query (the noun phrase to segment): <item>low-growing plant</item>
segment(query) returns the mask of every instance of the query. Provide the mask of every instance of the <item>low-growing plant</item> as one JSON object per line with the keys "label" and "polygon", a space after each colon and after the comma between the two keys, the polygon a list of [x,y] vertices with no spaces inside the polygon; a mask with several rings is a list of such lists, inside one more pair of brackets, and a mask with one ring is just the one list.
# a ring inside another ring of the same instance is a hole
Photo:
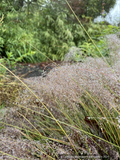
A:
{"label": "low-growing plant", "polygon": [[107,43],[105,39],[101,38],[99,39],[101,40],[97,41],[96,45],[101,52],[101,53],[101,54],[99,53],[99,52],[94,45],[95,44],[93,44],[89,42],[85,42],[81,45],[79,45],[79,46],[83,52],[86,57],[88,56],[95,57],[101,57],[101,55],[102,54],[103,56],[107,57],[105,56],[109,56],[109,51]]}

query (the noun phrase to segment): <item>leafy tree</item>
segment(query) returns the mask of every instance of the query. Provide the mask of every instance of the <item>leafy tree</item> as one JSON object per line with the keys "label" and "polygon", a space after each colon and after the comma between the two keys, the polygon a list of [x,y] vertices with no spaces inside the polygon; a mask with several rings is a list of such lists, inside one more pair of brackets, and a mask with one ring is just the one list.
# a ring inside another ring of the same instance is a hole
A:
{"label": "leafy tree", "polygon": [[106,13],[109,13],[110,9],[113,8],[116,2],[116,0],[88,0],[90,1],[87,0],[87,7],[88,5],[87,10],[85,14],[86,16],[90,16],[94,18],[95,18],[100,15],[103,9],[103,5],[104,7],[104,9]]}
{"label": "leafy tree", "polygon": [[[79,18],[82,18],[82,14],[83,15],[95,18],[101,14],[103,7],[103,2],[104,4],[104,9],[107,14],[113,6],[114,8],[115,2],[116,4],[116,0],[67,0],[70,5],[76,14]],[[52,2],[57,2],[53,4],[57,5],[55,6],[57,7],[61,7],[60,5],[64,6],[65,7],[70,8],[66,5],[68,4],[65,4],[65,0],[60,1],[58,0],[52,0]]]}
{"label": "leafy tree", "polygon": [[[2,0],[2,3],[0,3],[1,15],[4,14],[5,19],[3,25],[1,26],[0,39],[0,55],[9,57],[12,61],[13,59],[29,61],[29,59],[33,61],[33,59],[36,61],[43,61],[47,60],[46,56],[54,60],[62,60],[64,56],[68,51],[70,47],[74,46],[81,47],[82,44],[83,49],[89,41],[87,36],[78,23],[76,23],[73,13],[72,15],[66,6],[65,0],[60,1],[54,0],[45,3],[45,0],[23,0],[20,5],[20,0]],[[84,25],[89,34],[93,37],[101,35],[101,29],[100,25],[92,23],[84,23]],[[84,13],[82,9],[87,6],[85,4],[86,0],[85,0],[83,4],[81,0],[81,4],[83,5],[79,18]],[[89,56],[88,52],[86,50],[85,54]],[[90,48],[93,50],[93,47]],[[76,14],[78,14],[77,12],[76,10]],[[38,50],[34,49],[37,48]]]}
{"label": "leafy tree", "polygon": [[24,0],[17,0],[12,2],[15,9],[17,10],[21,9],[24,5]]}

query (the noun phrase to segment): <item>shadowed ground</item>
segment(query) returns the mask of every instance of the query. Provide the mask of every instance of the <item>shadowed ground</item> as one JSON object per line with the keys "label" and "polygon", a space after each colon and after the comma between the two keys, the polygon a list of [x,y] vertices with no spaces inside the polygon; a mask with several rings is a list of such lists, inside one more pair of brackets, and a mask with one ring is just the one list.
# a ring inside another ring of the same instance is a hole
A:
{"label": "shadowed ground", "polygon": [[[35,63],[36,64],[28,63],[17,63],[16,66],[12,67],[14,66],[10,66],[6,65],[6,67],[7,67],[16,75],[22,78],[27,78],[32,77],[41,76],[45,77],[48,72],[53,68],[55,67],[55,64],[53,64],[53,62],[52,62],[48,61],[49,62]],[[57,61],[55,61],[56,65],[61,63],[63,62]]]}

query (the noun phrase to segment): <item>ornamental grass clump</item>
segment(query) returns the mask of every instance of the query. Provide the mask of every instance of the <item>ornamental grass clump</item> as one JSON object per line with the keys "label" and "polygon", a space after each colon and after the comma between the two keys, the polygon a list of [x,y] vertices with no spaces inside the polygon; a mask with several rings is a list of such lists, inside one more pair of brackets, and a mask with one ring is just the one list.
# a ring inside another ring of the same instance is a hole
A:
{"label": "ornamental grass clump", "polygon": [[[95,58],[88,58],[85,63],[67,64],[63,65],[63,66],[52,69],[49,73],[46,78],[38,78],[40,77],[26,79],[25,82],[29,83],[36,88],[37,86],[38,96],[42,96],[43,92],[44,94],[53,96],[54,99],[55,97],[64,102],[79,102],[79,98],[87,91],[98,99],[100,103],[104,105],[107,109],[111,109],[111,107],[108,101],[115,106],[114,97],[112,90],[116,91],[117,93],[117,88],[119,84],[113,72],[112,71],[102,59],[98,58],[94,59]],[[35,84],[33,81],[31,80],[35,80]]]}
{"label": "ornamental grass clump", "polygon": [[[43,146],[42,151],[51,156],[56,158],[55,152],[59,158],[63,153],[67,153],[74,156],[77,155],[76,150],[79,155],[90,155],[103,156],[115,158],[119,158],[120,144],[120,132],[119,123],[120,119],[119,92],[119,54],[117,54],[118,50],[112,50],[111,48],[111,53],[114,51],[116,57],[111,69],[109,66],[102,58],[88,58],[82,63],[64,64],[51,70],[45,78],[37,77],[25,79],[24,82],[31,88],[33,92],[37,97],[35,97],[31,94],[26,89],[22,91],[14,104],[16,107],[10,110],[7,115],[6,122],[10,124],[14,124],[15,126],[19,126],[22,133],[27,139],[33,139],[38,141],[42,144],[47,144],[47,142],[50,146]],[[62,129],[57,125],[56,120],[64,128],[65,134]],[[50,112],[57,119],[55,120],[50,114]],[[51,144],[54,148],[50,149]],[[63,149],[61,152],[61,145]],[[115,55],[111,54],[112,57]],[[46,143],[46,138],[48,140]],[[44,153],[41,154],[44,156]],[[69,141],[68,136],[70,139]]]}
{"label": "ornamental grass clump", "polygon": [[[75,144],[77,143],[78,146],[84,146],[84,150],[86,145],[81,141],[87,141],[93,155],[95,151],[99,155],[108,155],[112,157],[118,156],[118,152],[114,150],[114,147],[119,146],[120,138],[120,133],[118,119],[119,121],[119,82],[115,74],[102,59],[103,58],[89,58],[83,63],[66,64],[60,67],[57,67],[51,70],[45,78],[37,77],[24,80],[25,84],[26,82],[30,88],[34,90],[35,94],[40,98],[42,97],[43,104],[44,103],[56,118],[56,119],[65,124],[72,127],[66,127],[64,128]],[[50,135],[61,138],[59,134],[62,134],[62,132],[56,133],[55,131]],[[46,111],[42,107],[41,112],[49,116]],[[48,119],[47,119],[50,129],[50,123],[54,125],[56,124]],[[92,120],[86,120],[86,117],[92,117]],[[45,131],[44,134],[49,134],[49,131]],[[105,141],[99,141],[100,138],[104,139]],[[100,147],[100,148],[96,146],[96,142]],[[91,124],[93,119],[95,123]],[[36,103],[36,99],[34,99],[35,105]],[[87,135],[87,139],[83,136]],[[43,119],[43,123],[47,124],[46,123]],[[112,144],[107,144],[108,141]],[[90,136],[89,133],[93,134]],[[97,138],[94,137],[95,134]],[[77,128],[74,130],[73,128]],[[89,138],[89,136],[93,138]],[[115,66],[112,67],[115,68]]]}
{"label": "ornamental grass clump", "polygon": [[[117,59],[115,63],[113,63],[111,68],[104,58],[86,58],[82,64],[81,62],[75,63],[64,63],[60,66],[55,67],[48,73],[46,77],[35,77],[22,80],[11,72],[14,77],[22,83],[21,85],[16,80],[12,85],[10,77],[4,76],[1,77],[1,97],[4,97],[0,100],[7,105],[11,104],[10,106],[2,118],[0,116],[0,137],[1,141],[0,146],[0,158],[3,159],[48,159],[66,159],[70,157],[74,158],[77,155],[79,160],[82,156],[87,157],[91,156],[95,159],[100,157],[107,158],[118,159],[120,152],[120,109],[119,75],[120,77],[119,69],[120,63],[116,63],[120,60],[118,55],[116,55]],[[1,64],[0,67],[8,69]],[[22,86],[20,89],[19,86]],[[1,106],[0,113],[2,108]]]}

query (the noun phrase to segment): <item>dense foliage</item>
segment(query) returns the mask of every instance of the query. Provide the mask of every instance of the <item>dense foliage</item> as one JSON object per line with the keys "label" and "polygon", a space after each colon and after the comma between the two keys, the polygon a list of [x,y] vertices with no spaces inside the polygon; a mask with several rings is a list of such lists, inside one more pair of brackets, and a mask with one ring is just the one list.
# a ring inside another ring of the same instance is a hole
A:
{"label": "dense foliage", "polygon": [[116,2],[116,0],[103,0],[105,1],[101,0],[88,0],[90,1],[86,0],[88,4],[86,5],[90,7],[87,8],[87,12],[85,14],[86,16],[90,16],[94,18],[95,18],[100,15],[102,10],[103,10],[103,5],[104,7],[104,9],[106,13],[109,13],[110,9],[113,8]]}
{"label": "dense foliage", "polygon": [[[110,9],[113,8],[116,2],[116,0],[103,0],[105,1],[101,0],[68,0],[68,2],[76,14],[79,18],[82,18],[82,15],[84,15],[88,17],[96,18],[98,16],[102,14],[102,13],[103,8],[106,13],[109,13]],[[53,0],[56,6],[58,7],[58,4],[62,6],[61,8],[63,9],[63,7],[67,7],[66,2],[65,4],[65,0],[60,1],[58,0]]]}
{"label": "dense foliage", "polygon": [[[100,56],[93,45],[90,42],[88,37],[81,27],[78,22],[74,21],[74,17],[69,11],[67,7],[61,9],[61,5],[57,6],[55,0],[50,3],[43,1],[37,0],[19,1],[21,0],[14,1],[10,0],[9,2],[4,0],[2,2],[0,5],[1,10],[0,11],[0,16],[4,15],[4,22],[1,28],[0,37],[0,51],[2,56],[7,57],[7,60],[11,61],[25,61],[32,62],[41,61],[45,61],[49,58],[53,60],[62,60],[64,56],[68,51],[70,47],[74,46],[82,48],[86,56],[94,56],[90,52],[95,50],[96,55]],[[118,31],[118,28],[110,25],[109,26],[101,24],[96,24],[92,22],[90,17],[83,16],[84,22],[83,24],[86,29],[92,38],[95,40],[103,54],[103,55],[107,55],[106,50],[102,51],[106,46],[105,39],[98,38],[113,31]],[[89,47],[89,52],[87,51]],[[111,1],[111,5],[113,4]],[[89,24],[88,22],[89,19]]]}

